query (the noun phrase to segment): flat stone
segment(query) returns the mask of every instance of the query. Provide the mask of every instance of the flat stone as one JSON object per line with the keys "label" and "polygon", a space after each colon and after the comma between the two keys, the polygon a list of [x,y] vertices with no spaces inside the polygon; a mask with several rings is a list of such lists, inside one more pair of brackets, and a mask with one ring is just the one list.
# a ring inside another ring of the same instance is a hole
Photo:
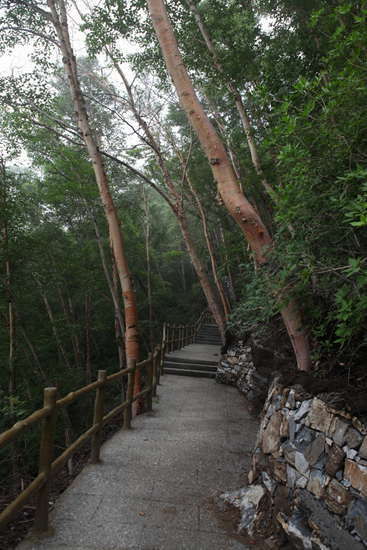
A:
{"label": "flat stone", "polygon": [[295,394],[295,390],[291,388],[288,394],[287,399],[285,406],[290,409],[294,409],[296,406]]}
{"label": "flat stone", "polygon": [[312,428],[324,433],[328,433],[331,423],[333,419],[333,414],[329,412],[327,405],[321,400],[315,397],[312,402],[311,408],[306,420],[306,425]]}
{"label": "flat stone", "polygon": [[280,435],[281,439],[288,438],[289,436],[289,421],[287,417],[283,414],[282,423],[281,421],[280,430]]}
{"label": "flat stone", "polygon": [[367,459],[367,436],[365,436],[361,445],[360,450],[359,448],[359,453],[362,458]]}
{"label": "flat stone", "polygon": [[274,476],[280,481],[286,483],[287,479],[287,465],[284,459],[277,459],[272,462]]}
{"label": "flat stone", "polygon": [[262,449],[265,454],[271,454],[277,451],[279,447],[280,443],[280,429],[283,418],[283,416],[280,411],[277,411],[270,419],[266,427],[262,436]]}
{"label": "flat stone", "polygon": [[354,499],[349,506],[346,518],[347,523],[361,538],[367,545],[367,504],[364,500],[360,499]]}
{"label": "flat stone", "polygon": [[288,421],[288,436],[290,441],[293,442],[294,442],[297,431],[297,425],[295,421],[293,416],[289,416]]}
{"label": "flat stone", "polygon": [[288,536],[291,540],[295,542],[298,548],[302,548],[305,550],[312,550],[312,546],[311,537],[312,533],[308,527],[305,518],[301,515],[296,512],[289,519],[285,514],[281,513],[277,514],[277,519]]}
{"label": "flat stone", "polygon": [[308,478],[300,474],[296,481],[296,487],[298,488],[302,488],[302,489],[306,488],[309,480],[308,479]]}
{"label": "flat stone", "polygon": [[361,550],[365,549],[362,543],[357,541],[346,529],[342,521],[334,514],[327,510],[323,502],[315,497],[306,490],[300,490],[297,500],[299,508],[303,510],[310,524],[314,525],[317,530],[317,536],[326,541],[328,546],[334,550]]}
{"label": "flat stone", "polygon": [[331,437],[335,443],[341,447],[345,444],[345,439],[346,433],[351,424],[342,419],[337,416],[334,416],[329,429],[328,432],[329,437]]}
{"label": "flat stone", "polygon": [[309,481],[307,485],[307,490],[314,494],[316,497],[321,498],[325,490],[326,485],[330,479],[319,470],[313,469],[310,473]]}
{"label": "flat stone", "polygon": [[309,399],[302,402],[300,408],[295,412],[294,419],[296,422],[300,422],[306,415],[310,410],[311,408],[313,399]]}
{"label": "flat stone", "polygon": [[321,456],[324,452],[325,448],[325,436],[322,434],[317,434],[314,440],[311,442],[304,448],[303,453],[307,462],[312,466],[316,464]]}
{"label": "flat stone", "polygon": [[361,444],[363,440],[363,436],[359,433],[359,431],[354,428],[350,427],[346,432],[345,441],[348,446],[349,447],[353,449],[357,449]]}
{"label": "flat stone", "polygon": [[238,532],[244,530],[251,534],[258,507],[261,500],[265,494],[265,489],[260,485],[251,485],[251,486],[230,492],[224,493],[219,497],[221,501],[240,510],[241,517]]}
{"label": "flat stone", "polygon": [[308,474],[310,467],[310,465],[307,459],[303,453],[301,452],[296,451],[295,453],[294,462],[295,467],[298,471],[300,473],[306,475]]}
{"label": "flat stone", "polygon": [[293,467],[288,464],[287,467],[287,487],[292,488],[294,488],[299,474]]}
{"label": "flat stone", "polygon": [[351,502],[352,498],[348,490],[334,479],[329,482],[326,492],[325,499],[326,504],[331,511],[338,514],[344,514],[348,505]]}
{"label": "flat stone", "polygon": [[331,476],[335,476],[336,472],[340,470],[344,464],[345,454],[343,450],[337,445],[333,444],[331,448],[328,451],[327,455],[327,459],[325,469],[327,474]]}
{"label": "flat stone", "polygon": [[357,417],[353,417],[352,420],[352,425],[363,435],[367,435],[367,425],[359,420]]}
{"label": "flat stone", "polygon": [[350,482],[353,488],[358,490],[365,496],[367,497],[367,467],[361,465],[349,459],[347,459],[345,463],[344,476],[345,479]]}
{"label": "flat stone", "polygon": [[343,450],[345,453],[347,458],[352,460],[356,458],[358,454],[358,451],[354,449],[350,449],[348,446],[344,446],[343,449]]}
{"label": "flat stone", "polygon": [[266,471],[265,471],[261,473],[262,483],[271,494],[273,493],[276,487],[276,483],[269,475]]}

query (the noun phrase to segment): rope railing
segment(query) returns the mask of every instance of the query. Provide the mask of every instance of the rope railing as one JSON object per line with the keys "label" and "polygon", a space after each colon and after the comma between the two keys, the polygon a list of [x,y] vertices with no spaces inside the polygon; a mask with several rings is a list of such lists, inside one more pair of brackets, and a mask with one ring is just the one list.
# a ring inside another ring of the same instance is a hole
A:
{"label": "rope railing", "polygon": [[[44,388],[43,397],[43,407],[15,424],[8,430],[0,434],[0,449],[6,445],[13,442],[22,432],[37,424],[42,423],[39,448],[39,460],[38,475],[0,514],[0,528],[5,527],[10,520],[27,504],[32,497],[36,498],[34,528],[35,532],[46,532],[49,527],[49,494],[51,481],[79,448],[91,438],[91,463],[98,463],[100,459],[100,450],[102,442],[102,433],[103,427],[119,414],[123,414],[123,429],[130,429],[133,415],[133,402],[144,399],[146,411],[152,411],[153,396],[156,396],[163,362],[165,343],[165,333],[163,329],[162,344],[156,347],[153,353],[150,353],[147,359],[139,363],[134,360],[129,360],[126,368],[108,376],[105,370],[98,370],[98,377],[96,381],[68,394],[57,400],[57,388],[53,387]],[[82,396],[95,391],[93,424],[71,444],[54,460],[56,426],[58,413],[61,409],[73,403]],[[105,391],[108,385],[121,379],[127,377],[127,388],[125,400],[107,413],[105,403]],[[134,382],[135,374],[138,370],[146,372],[146,387],[134,396]]]}

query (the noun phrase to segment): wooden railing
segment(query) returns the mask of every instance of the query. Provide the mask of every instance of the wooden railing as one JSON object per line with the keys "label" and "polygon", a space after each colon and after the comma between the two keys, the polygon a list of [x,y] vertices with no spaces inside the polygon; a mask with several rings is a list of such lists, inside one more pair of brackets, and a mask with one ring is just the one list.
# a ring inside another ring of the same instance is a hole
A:
{"label": "wooden railing", "polygon": [[163,332],[164,333],[165,351],[170,352],[180,349],[194,342],[197,334],[204,323],[209,322],[213,322],[212,317],[209,311],[204,310],[196,322],[192,324],[182,325],[175,325],[165,324]]}
{"label": "wooden railing", "polygon": [[[139,363],[132,360],[128,361],[128,367],[108,376],[105,370],[98,370],[98,380],[69,394],[57,400],[57,388],[53,387],[45,388],[43,396],[43,408],[39,409],[23,420],[19,421],[8,430],[0,434],[0,448],[14,441],[16,437],[28,428],[42,421],[39,451],[39,467],[37,477],[0,513],[0,528],[4,527],[26,504],[34,496],[36,500],[34,527],[35,532],[44,532],[48,530],[49,524],[49,491],[52,480],[79,448],[91,438],[91,461],[95,463],[99,462],[103,427],[119,414],[123,414],[123,427],[127,429],[131,428],[134,401],[144,399],[146,411],[152,411],[152,398],[156,394],[162,369],[166,339],[164,330],[162,342],[147,359]],[[95,391],[93,424],[54,460],[54,445],[56,425],[58,411],[74,402],[79,398]],[[105,409],[105,392],[107,385],[121,379],[128,376],[126,396],[124,401],[108,412]],[[146,371],[146,387],[134,396],[134,378],[137,370]]]}

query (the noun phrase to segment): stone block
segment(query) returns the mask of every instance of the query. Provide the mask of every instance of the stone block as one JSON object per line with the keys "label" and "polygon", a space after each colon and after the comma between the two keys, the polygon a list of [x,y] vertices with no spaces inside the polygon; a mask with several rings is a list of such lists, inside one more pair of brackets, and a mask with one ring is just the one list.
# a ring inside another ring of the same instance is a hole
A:
{"label": "stone block", "polygon": [[295,445],[288,441],[282,445],[285,460],[291,465],[295,467],[299,473],[304,474],[302,475],[307,475],[309,471],[309,464],[305,457],[303,453],[296,448]]}
{"label": "stone block", "polygon": [[350,425],[349,423],[336,416],[334,416],[328,431],[328,435],[332,438],[335,443],[341,447],[345,444],[345,439],[346,433]]}
{"label": "stone block", "polygon": [[327,459],[325,469],[327,474],[331,476],[335,476],[336,472],[341,469],[344,463],[345,455],[344,451],[337,445],[334,443],[327,453]]}
{"label": "stone block", "polygon": [[295,487],[297,479],[300,474],[291,466],[288,463],[287,468],[287,487],[291,488],[291,489]]}
{"label": "stone block", "polygon": [[283,414],[282,423],[281,421],[280,430],[280,435],[281,439],[288,438],[289,436],[289,421],[287,417]]}
{"label": "stone block", "polygon": [[347,459],[345,463],[344,478],[351,483],[351,486],[361,492],[365,496],[367,497],[367,467],[361,465],[349,459]]}
{"label": "stone block", "polygon": [[328,507],[331,511],[340,515],[345,513],[347,506],[351,503],[352,498],[348,490],[342,485],[334,479],[330,481],[330,482],[327,488],[325,496],[325,502]]}
{"label": "stone block", "polygon": [[300,490],[297,498],[298,506],[304,511],[309,523],[317,527],[317,535],[323,540],[327,541],[327,546],[334,550],[366,550],[362,543],[357,541],[345,528],[341,520],[339,520],[338,516],[329,512],[323,502],[323,501],[316,498],[306,490]]}
{"label": "stone block", "polygon": [[311,466],[315,465],[318,461],[320,457],[325,451],[325,436],[322,434],[317,434],[314,440],[309,443],[303,450],[304,457],[308,461]]}
{"label": "stone block", "polygon": [[280,411],[277,411],[270,419],[264,431],[262,438],[262,449],[265,454],[271,454],[275,452],[279,449],[280,443],[280,430],[283,417]]}
{"label": "stone block", "polygon": [[354,499],[349,506],[346,518],[346,521],[349,527],[354,530],[367,546],[367,503],[361,499]]}
{"label": "stone block", "polygon": [[267,472],[263,471],[261,474],[262,482],[265,487],[272,495],[275,490],[276,486],[276,481],[275,481],[271,478]]}
{"label": "stone block", "polygon": [[313,469],[310,473],[309,480],[307,486],[307,490],[314,494],[317,498],[321,498],[324,494],[325,488],[330,478],[319,470]]}
{"label": "stone block", "polygon": [[285,406],[290,409],[294,409],[296,406],[295,394],[295,390],[294,389],[290,389]]}
{"label": "stone block", "polygon": [[347,458],[352,460],[356,458],[358,454],[358,451],[354,449],[350,449],[346,444],[343,448],[343,450],[345,453]]}
{"label": "stone block", "polygon": [[311,537],[312,533],[307,524],[306,519],[303,514],[300,514],[299,511],[295,511],[290,518],[281,512],[277,515],[277,519],[289,538],[293,542],[296,549],[312,550],[312,546]]}
{"label": "stone block", "polygon": [[332,421],[334,417],[333,414],[329,412],[327,405],[321,400],[315,397],[312,402],[311,408],[309,413],[306,419],[306,425],[316,430],[326,433],[328,433]]}
{"label": "stone block", "polygon": [[345,440],[346,444],[352,449],[357,449],[361,444],[363,440],[363,436],[355,428],[349,427],[349,428],[346,433]]}
{"label": "stone block", "polygon": [[352,425],[363,435],[367,435],[367,425],[359,420],[358,418],[354,417],[352,419]]}
{"label": "stone block", "polygon": [[238,531],[246,530],[250,535],[256,519],[256,515],[260,502],[265,494],[265,489],[260,485],[252,485],[249,487],[243,488],[232,492],[228,492],[223,494],[219,497],[222,502],[233,507],[240,509],[241,518]]}
{"label": "stone block", "polygon": [[308,478],[300,474],[296,481],[296,487],[298,488],[302,488],[302,489],[306,488],[309,480],[308,479]]}
{"label": "stone block", "polygon": [[287,481],[287,465],[284,459],[277,459],[272,462],[273,471],[274,477],[275,477],[280,481],[284,483],[288,482]]}
{"label": "stone block", "polygon": [[302,452],[296,451],[295,454],[294,461],[294,465],[298,472],[304,475],[306,475],[309,473],[310,465],[306,458]]}
{"label": "stone block", "polygon": [[359,453],[362,458],[367,459],[367,436],[365,436],[363,440],[362,444],[359,450]]}
{"label": "stone block", "polygon": [[302,402],[300,408],[295,412],[294,419],[296,422],[300,422],[306,415],[310,410],[311,408],[313,399],[309,399]]}

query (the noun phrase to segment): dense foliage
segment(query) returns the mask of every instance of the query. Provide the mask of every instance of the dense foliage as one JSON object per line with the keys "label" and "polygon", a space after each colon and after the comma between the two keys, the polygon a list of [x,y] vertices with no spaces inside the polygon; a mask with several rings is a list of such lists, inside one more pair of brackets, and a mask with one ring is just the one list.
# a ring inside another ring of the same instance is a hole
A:
{"label": "dense foliage", "polygon": [[[297,0],[257,1],[205,0],[194,3],[214,46],[215,54],[209,52],[187,1],[168,0],[167,5],[179,45],[201,101],[229,151],[242,188],[269,228],[275,241],[267,267],[254,270],[253,257],[217,194],[210,168],[175,98],[144,1],[104,0],[80,21],[88,49],[81,47],[83,57],[77,60],[82,89],[99,148],[103,152],[111,191],[119,214],[137,296],[142,355],[148,352],[164,321],[182,323],[196,317],[206,303],[177,222],[185,215],[193,243],[218,299],[218,294],[195,192],[205,212],[219,277],[232,310],[227,326],[240,334],[264,325],[279,312],[279,293],[285,303],[289,298],[285,289],[301,303],[315,364],[360,365],[366,356],[367,280],[366,263],[367,225],[367,95],[366,83],[367,3],[363,0]],[[52,29],[43,15],[48,3],[40,0],[26,3],[11,1],[1,3],[2,50],[5,56],[20,43],[30,52],[33,68],[0,78],[1,162],[1,256],[0,395],[0,431],[41,404],[41,387],[47,383],[57,384],[61,394],[87,382],[101,368],[118,369],[114,310],[108,283],[114,270],[107,229],[90,161],[74,119],[74,109]],[[267,192],[253,163],[229,82],[239,93],[248,114],[263,171],[273,191]],[[130,85],[125,89],[115,68],[123,67]],[[4,458],[0,470],[8,472],[9,464]]]}

